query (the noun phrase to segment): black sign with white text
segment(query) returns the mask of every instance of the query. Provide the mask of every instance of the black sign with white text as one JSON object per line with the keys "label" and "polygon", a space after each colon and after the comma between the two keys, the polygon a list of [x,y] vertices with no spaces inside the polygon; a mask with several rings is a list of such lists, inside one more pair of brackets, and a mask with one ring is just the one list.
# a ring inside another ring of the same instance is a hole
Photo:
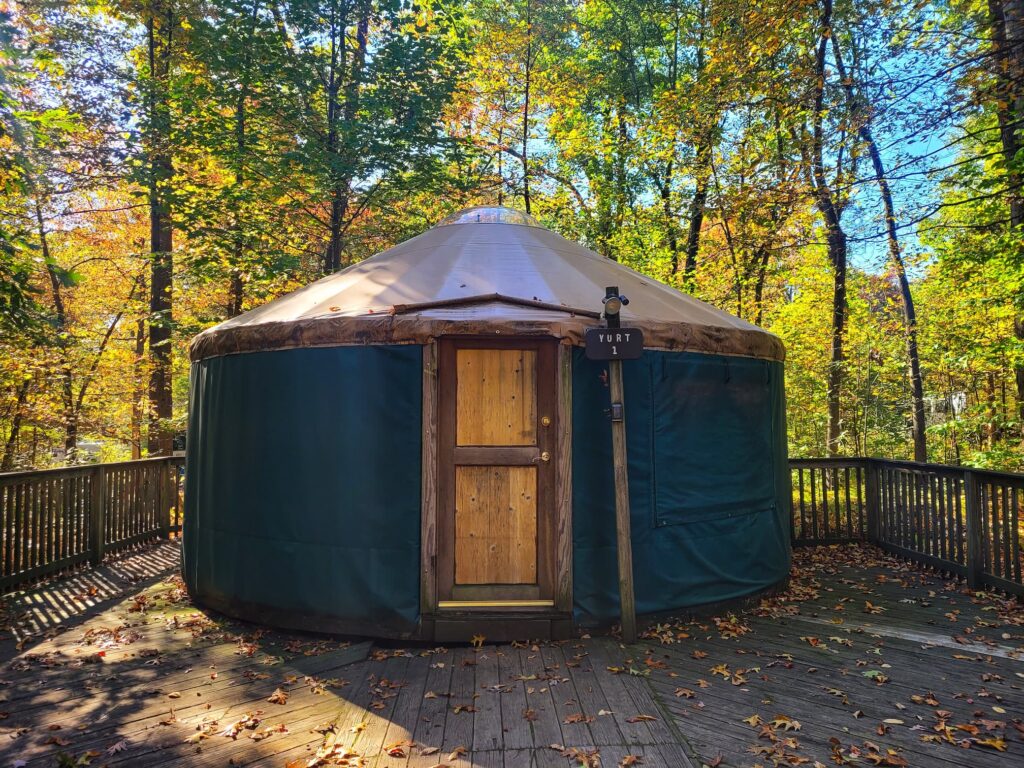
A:
{"label": "black sign with white text", "polygon": [[589,328],[585,334],[585,350],[587,358],[593,360],[637,359],[641,356],[643,349],[643,333],[639,328]]}

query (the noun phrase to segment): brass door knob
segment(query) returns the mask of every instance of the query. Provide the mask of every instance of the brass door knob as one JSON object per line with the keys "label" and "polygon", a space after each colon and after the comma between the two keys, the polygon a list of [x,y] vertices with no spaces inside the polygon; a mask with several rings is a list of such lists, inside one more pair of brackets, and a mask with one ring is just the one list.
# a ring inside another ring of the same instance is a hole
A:
{"label": "brass door knob", "polygon": [[550,454],[548,451],[545,451],[541,452],[540,457],[541,461],[545,462],[549,462],[550,460]]}
{"label": "brass door knob", "polygon": [[542,426],[547,427],[551,425],[551,418],[547,416],[545,416],[541,418],[541,422]]}

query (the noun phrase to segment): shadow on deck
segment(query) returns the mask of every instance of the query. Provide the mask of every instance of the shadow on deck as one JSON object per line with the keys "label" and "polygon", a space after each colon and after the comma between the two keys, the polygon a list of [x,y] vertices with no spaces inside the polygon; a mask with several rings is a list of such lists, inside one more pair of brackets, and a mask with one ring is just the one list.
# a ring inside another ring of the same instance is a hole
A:
{"label": "shadow on deck", "polygon": [[747,766],[762,765],[1017,766],[1024,757],[1024,612],[1019,604],[991,595],[966,593],[960,584],[909,567],[866,546],[799,550],[787,592],[737,614],[650,627],[643,642],[625,649],[610,638],[450,649],[396,648],[265,630],[196,610],[178,580],[176,546],[164,543],[99,569],[6,598],[8,622],[0,655],[0,765],[57,766],[62,752],[70,761],[113,766],[443,766],[484,768],[546,766]]}

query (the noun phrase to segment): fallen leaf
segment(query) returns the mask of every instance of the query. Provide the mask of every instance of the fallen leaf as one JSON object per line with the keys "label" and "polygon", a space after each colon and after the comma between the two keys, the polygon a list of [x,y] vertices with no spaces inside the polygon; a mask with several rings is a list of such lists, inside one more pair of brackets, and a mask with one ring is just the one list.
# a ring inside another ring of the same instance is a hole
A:
{"label": "fallen leaf", "polygon": [[564,718],[563,723],[566,724],[588,723],[593,722],[594,718],[583,714],[584,713],[573,713]]}
{"label": "fallen leaf", "polygon": [[455,748],[446,758],[449,761],[454,761],[463,755],[467,753],[467,748],[460,745]]}
{"label": "fallen leaf", "polygon": [[1001,737],[988,737],[990,738],[977,739],[973,739],[972,743],[977,745],[994,749],[998,751],[1003,752],[1007,750],[1006,741]]}
{"label": "fallen leaf", "polygon": [[267,699],[268,702],[276,704],[283,705],[287,703],[288,695],[285,691],[278,687]]}

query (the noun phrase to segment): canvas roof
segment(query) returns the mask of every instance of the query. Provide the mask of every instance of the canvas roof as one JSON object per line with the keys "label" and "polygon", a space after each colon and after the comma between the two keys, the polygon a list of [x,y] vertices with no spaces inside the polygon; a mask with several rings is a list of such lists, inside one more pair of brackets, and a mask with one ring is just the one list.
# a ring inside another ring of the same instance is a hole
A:
{"label": "canvas roof", "polygon": [[586,328],[600,324],[599,313],[606,286],[616,285],[631,301],[622,311],[622,324],[644,328],[646,347],[680,349],[782,359],[782,342],[758,327],[626,267],[538,225],[531,217],[508,208],[473,208],[453,216],[420,235],[350,267],[205,331],[193,341],[192,359],[228,353],[289,347],[360,343],[422,343],[444,334],[555,335],[579,345]]}

